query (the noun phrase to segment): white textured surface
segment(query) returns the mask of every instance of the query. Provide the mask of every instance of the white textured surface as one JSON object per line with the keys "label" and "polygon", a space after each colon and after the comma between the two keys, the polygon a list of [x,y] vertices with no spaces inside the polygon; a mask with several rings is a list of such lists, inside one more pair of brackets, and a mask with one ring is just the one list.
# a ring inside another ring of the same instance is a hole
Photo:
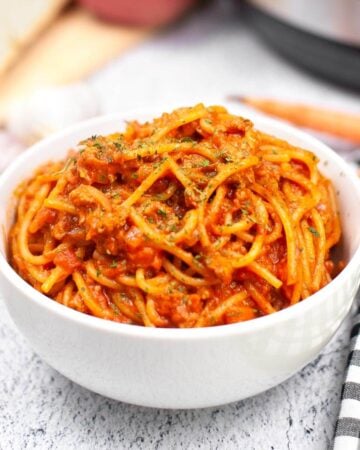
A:
{"label": "white textured surface", "polygon": [[[317,359],[285,383],[259,396],[224,407],[197,411],[162,411],[136,407],[109,400],[79,387],[67,380],[43,363],[30,349],[13,325],[0,300],[0,449],[42,448],[73,449],[148,448],[171,449],[183,448],[230,449],[302,449],[325,450],[331,442],[339,405],[340,392],[346,356],[349,325],[345,323],[342,329]],[[174,105],[209,99],[221,100],[230,93],[277,96],[289,99],[320,103],[360,111],[359,96],[328,84],[290,65],[262,44],[245,23],[237,19],[223,6],[215,6],[210,9],[201,11],[193,18],[113,63],[89,80],[89,84],[96,92],[103,112],[170,104]]]}
{"label": "white textured surface", "polygon": [[179,411],[156,410],[133,406],[111,400],[92,393],[72,383],[45,364],[34,354],[14,327],[2,303],[0,305],[0,449],[14,449],[34,448],[49,449],[150,449],[189,449],[198,448],[209,449],[326,450],[331,442],[338,411],[343,370],[347,353],[348,329],[344,327],[316,360],[282,385],[255,397],[222,407],[199,410]]}

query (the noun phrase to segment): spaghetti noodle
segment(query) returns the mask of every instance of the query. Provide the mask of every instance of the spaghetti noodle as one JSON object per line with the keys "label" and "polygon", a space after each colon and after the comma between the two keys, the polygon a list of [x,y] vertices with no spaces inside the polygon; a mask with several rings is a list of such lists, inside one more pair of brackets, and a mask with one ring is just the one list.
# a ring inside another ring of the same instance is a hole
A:
{"label": "spaghetti noodle", "polygon": [[108,320],[151,327],[199,327],[234,323],[273,313],[301,301],[328,283],[334,274],[335,266],[329,251],[339,241],[341,232],[332,185],[318,170],[316,157],[310,152],[256,130],[250,121],[230,114],[223,107],[215,106],[206,108],[201,104],[191,108],[182,108],[148,123],[130,122],[124,132],[105,136],[93,136],[80,143],[78,149],[70,152],[66,161],[46,164],[18,189],[19,201],[16,219],[10,235],[10,260],[16,271],[36,289],[70,308]]}

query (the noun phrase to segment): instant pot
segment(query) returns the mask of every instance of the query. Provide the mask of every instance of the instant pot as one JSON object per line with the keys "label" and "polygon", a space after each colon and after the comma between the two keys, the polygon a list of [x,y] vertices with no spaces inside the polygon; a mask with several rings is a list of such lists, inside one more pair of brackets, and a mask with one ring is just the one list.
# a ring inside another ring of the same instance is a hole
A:
{"label": "instant pot", "polygon": [[360,88],[360,0],[248,0],[250,13],[255,27],[264,38],[279,51],[301,65],[321,75],[350,87]]}

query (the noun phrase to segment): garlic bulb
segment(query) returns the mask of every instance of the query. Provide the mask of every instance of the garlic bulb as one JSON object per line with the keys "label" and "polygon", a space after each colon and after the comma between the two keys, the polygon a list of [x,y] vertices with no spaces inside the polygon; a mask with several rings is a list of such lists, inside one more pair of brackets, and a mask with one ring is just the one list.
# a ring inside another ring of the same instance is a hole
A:
{"label": "garlic bulb", "polygon": [[39,89],[27,98],[13,103],[8,112],[6,123],[7,130],[18,139],[26,144],[31,144],[51,133],[82,120],[93,117],[98,114],[98,105],[96,96],[89,86],[84,83],[76,84],[58,87],[50,87]]}
{"label": "garlic bulb", "polygon": [[5,131],[1,130],[0,133],[0,172],[4,170],[24,149],[24,145],[20,143],[17,139]]}

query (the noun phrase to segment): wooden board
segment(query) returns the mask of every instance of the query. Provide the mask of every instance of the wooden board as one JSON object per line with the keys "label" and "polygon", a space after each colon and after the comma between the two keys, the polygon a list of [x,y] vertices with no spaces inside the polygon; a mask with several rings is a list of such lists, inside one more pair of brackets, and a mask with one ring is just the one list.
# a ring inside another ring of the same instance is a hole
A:
{"label": "wooden board", "polygon": [[[0,37],[1,41],[0,46],[0,75],[6,72],[12,64],[14,64],[19,57],[24,51],[44,29],[59,16],[60,13],[69,2],[69,0],[35,0],[33,3],[28,0],[17,0],[10,5],[3,6],[0,10],[1,26]],[[13,17],[17,17],[16,23]]]}
{"label": "wooden board", "polygon": [[0,79],[0,124],[3,124],[9,105],[15,100],[22,98],[38,88],[45,86],[61,84],[79,80],[100,67],[108,61],[146,38],[152,31],[146,28],[126,27],[102,22],[80,7],[74,7],[65,12],[46,30],[42,33],[38,39],[26,52],[14,67]]}

